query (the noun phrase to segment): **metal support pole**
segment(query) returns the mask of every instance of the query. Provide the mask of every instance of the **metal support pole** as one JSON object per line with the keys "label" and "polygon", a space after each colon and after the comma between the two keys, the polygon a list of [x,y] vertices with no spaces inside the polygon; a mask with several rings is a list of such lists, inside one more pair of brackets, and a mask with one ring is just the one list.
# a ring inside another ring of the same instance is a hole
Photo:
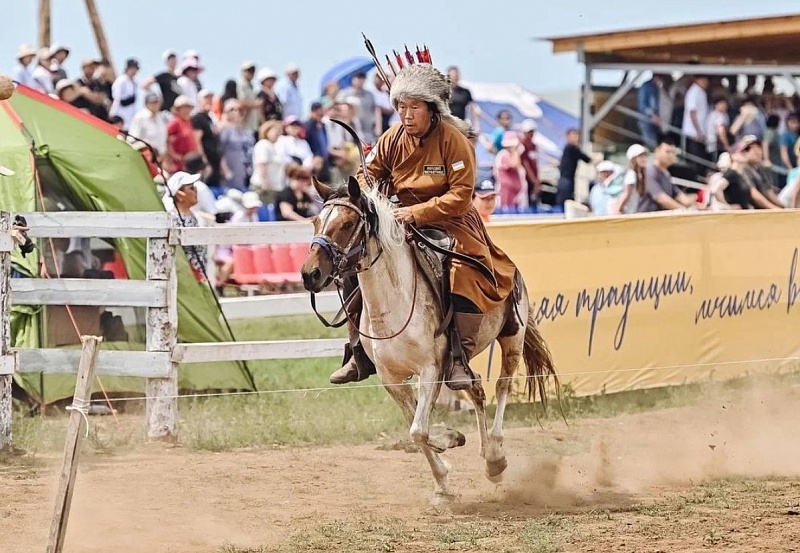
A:
{"label": "metal support pole", "polygon": [[592,102],[592,76],[593,66],[585,62],[585,74],[582,93],[581,139],[581,146],[585,151],[590,149],[590,140],[592,125],[592,116],[591,112]]}

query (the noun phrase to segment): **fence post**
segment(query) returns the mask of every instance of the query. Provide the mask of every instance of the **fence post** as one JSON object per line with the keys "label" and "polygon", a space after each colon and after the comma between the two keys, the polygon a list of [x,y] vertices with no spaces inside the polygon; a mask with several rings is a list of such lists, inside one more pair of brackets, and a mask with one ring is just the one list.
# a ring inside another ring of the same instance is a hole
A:
{"label": "fence post", "polygon": [[3,211],[0,214],[0,450],[11,445],[12,439],[12,383],[15,357],[10,348],[10,272],[10,252],[13,246],[9,232],[11,225],[11,214]]}
{"label": "fence post", "polygon": [[[147,308],[146,350],[153,352],[167,352],[171,355],[177,340],[177,278],[175,262],[175,246],[171,245],[169,238],[152,238],[148,240],[146,277],[150,281],[167,281],[167,298],[166,307]],[[174,441],[177,437],[177,397],[178,387],[177,364],[172,361],[169,378],[147,378],[146,389],[146,426],[148,438],[152,440]]]}

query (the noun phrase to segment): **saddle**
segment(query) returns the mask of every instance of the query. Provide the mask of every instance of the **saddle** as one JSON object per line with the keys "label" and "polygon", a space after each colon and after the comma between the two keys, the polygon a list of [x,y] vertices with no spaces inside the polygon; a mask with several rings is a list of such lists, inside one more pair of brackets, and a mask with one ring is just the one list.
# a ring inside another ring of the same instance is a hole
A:
{"label": "saddle", "polygon": [[415,229],[417,233],[411,233],[410,240],[417,264],[431,288],[435,293],[443,315],[443,319],[436,331],[436,336],[441,335],[449,326],[452,320],[453,312],[451,299],[450,270],[452,256],[454,252],[455,242],[454,238],[443,230],[434,228]]}

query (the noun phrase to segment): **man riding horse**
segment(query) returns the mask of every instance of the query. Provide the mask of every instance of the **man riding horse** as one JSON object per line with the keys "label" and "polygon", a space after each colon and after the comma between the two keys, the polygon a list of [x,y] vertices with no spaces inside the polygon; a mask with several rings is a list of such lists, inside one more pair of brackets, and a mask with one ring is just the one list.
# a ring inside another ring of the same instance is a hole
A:
{"label": "man riding horse", "polygon": [[[397,73],[391,86],[390,101],[401,120],[381,136],[367,158],[368,178],[361,169],[356,177],[363,188],[370,182],[388,182],[387,196],[397,195],[400,205],[394,209],[395,218],[405,224],[439,229],[452,236],[455,242],[455,252],[473,257],[484,264],[494,275],[494,282],[472,265],[456,259],[450,264],[451,302],[454,310],[452,339],[453,361],[449,373],[445,375],[447,385],[454,390],[468,390],[476,377],[469,365],[484,314],[505,302],[514,287],[515,267],[511,260],[492,242],[480,217],[471,202],[476,178],[476,154],[470,139],[476,136],[468,123],[452,115],[448,107],[451,88],[447,77],[428,63],[408,64]],[[331,375],[330,383],[339,384],[363,380],[376,371],[357,337],[362,305],[357,297],[348,304],[350,341],[345,351],[344,366]],[[357,279],[351,278],[344,285],[347,294],[357,286]]]}

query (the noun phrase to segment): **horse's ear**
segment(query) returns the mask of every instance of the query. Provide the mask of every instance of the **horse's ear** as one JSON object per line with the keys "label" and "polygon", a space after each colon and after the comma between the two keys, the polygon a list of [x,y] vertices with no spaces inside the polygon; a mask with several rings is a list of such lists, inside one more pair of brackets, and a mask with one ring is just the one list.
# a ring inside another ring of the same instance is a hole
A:
{"label": "horse's ear", "polygon": [[315,189],[321,197],[323,201],[327,201],[332,192],[331,187],[325,184],[320,181],[314,176],[312,176],[312,182]]}
{"label": "horse's ear", "polygon": [[357,201],[360,199],[362,191],[360,185],[358,181],[355,177],[351,176],[348,183],[348,192],[350,197],[352,201]]}

